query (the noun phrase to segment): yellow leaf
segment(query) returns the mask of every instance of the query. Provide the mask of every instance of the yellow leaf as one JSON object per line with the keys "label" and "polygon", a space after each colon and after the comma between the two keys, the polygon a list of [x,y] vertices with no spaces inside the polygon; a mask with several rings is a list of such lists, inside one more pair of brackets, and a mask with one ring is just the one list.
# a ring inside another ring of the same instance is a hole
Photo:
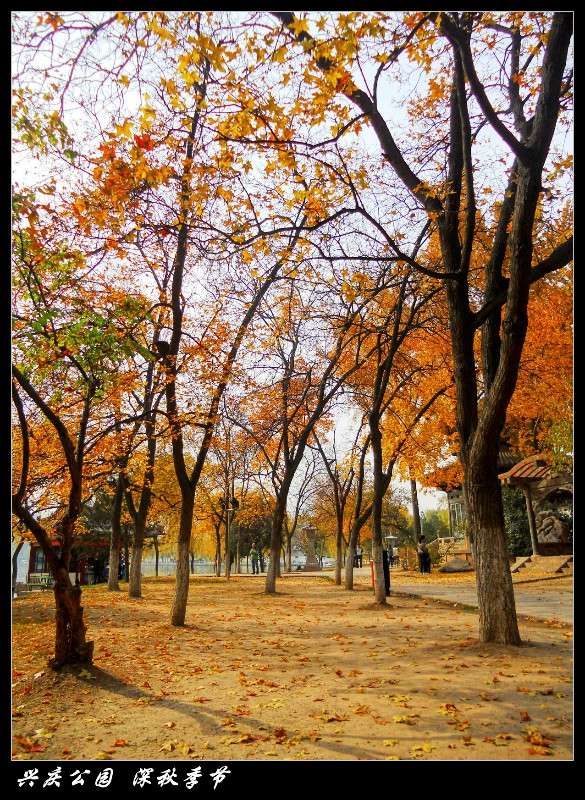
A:
{"label": "yellow leaf", "polygon": [[131,137],[132,133],[133,122],[127,118],[122,125],[114,124],[115,131],[117,137],[123,136],[129,138]]}
{"label": "yellow leaf", "polygon": [[160,747],[160,751],[166,751],[170,752],[174,750],[176,745],[176,743],[175,745],[176,740],[170,740],[166,742]]}
{"label": "yellow leaf", "polygon": [[47,738],[51,738],[54,736],[54,732],[47,728],[42,728],[37,730],[36,729],[35,733],[37,737]]}
{"label": "yellow leaf", "polygon": [[435,750],[435,746],[429,743],[425,743],[422,745],[415,745],[410,748],[411,752],[415,753],[420,752],[426,752],[430,753],[434,748]]}

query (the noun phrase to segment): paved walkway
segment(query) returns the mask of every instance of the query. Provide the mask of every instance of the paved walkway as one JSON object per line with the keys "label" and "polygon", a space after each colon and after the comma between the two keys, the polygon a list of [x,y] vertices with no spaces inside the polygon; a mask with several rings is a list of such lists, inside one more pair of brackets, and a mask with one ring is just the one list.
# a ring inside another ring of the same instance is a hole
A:
{"label": "paved walkway", "polygon": [[[566,588],[567,577],[563,578],[550,578],[530,582],[530,588],[520,582],[515,582],[514,587],[517,616],[557,621],[573,625],[573,593],[567,590],[555,589],[555,581],[562,581]],[[450,603],[477,607],[478,603],[476,587],[474,583],[464,584],[440,584],[414,579],[410,581],[406,579],[392,580],[394,572],[390,573],[390,592],[398,594],[410,594],[437,599]],[[369,565],[354,570],[354,580],[371,582],[371,570]],[[296,572],[295,575],[323,575],[323,572],[307,573]],[[331,573],[327,569],[324,574]]]}
{"label": "paved walkway", "polygon": [[[532,587],[528,589],[519,584],[514,584],[516,611],[518,616],[557,621],[573,625],[573,593],[555,590],[551,584],[554,579],[539,581],[539,588]],[[442,600],[448,602],[478,607],[476,586],[472,585],[422,585],[416,582],[408,583],[402,582],[393,584],[391,580],[391,592],[407,594],[413,594]],[[542,586],[546,582],[548,586]]]}

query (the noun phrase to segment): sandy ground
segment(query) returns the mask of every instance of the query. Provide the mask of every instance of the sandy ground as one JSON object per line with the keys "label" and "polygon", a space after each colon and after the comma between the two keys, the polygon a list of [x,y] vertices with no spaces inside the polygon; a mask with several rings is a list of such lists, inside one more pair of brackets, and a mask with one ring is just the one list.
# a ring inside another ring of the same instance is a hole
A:
{"label": "sandy ground", "polygon": [[[476,610],[393,593],[385,606],[375,606],[370,582],[362,578],[350,593],[325,574],[317,578],[295,574],[278,580],[276,595],[264,595],[264,576],[223,578],[193,577],[185,627],[171,627],[167,618],[174,586],[170,578],[143,579],[143,599],[130,599],[126,592],[110,593],[105,585],[85,588],[83,596],[89,638],[95,642],[94,665],[53,671],[48,668],[54,633],[52,592],[36,593],[13,601],[12,759],[41,761],[140,760],[168,761],[481,760],[573,760],[572,695],[573,657],[572,627],[552,621],[520,620],[522,647],[478,644]],[[433,579],[465,583],[475,576],[434,574]],[[393,586],[414,578],[414,573],[392,573]],[[534,589],[542,592],[546,581],[538,582]]]}

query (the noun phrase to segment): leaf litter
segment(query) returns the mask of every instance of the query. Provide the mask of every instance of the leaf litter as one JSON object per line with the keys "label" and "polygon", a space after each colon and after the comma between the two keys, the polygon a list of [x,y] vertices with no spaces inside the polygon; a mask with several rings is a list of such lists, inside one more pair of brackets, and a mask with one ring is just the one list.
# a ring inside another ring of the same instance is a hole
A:
{"label": "leaf litter", "polygon": [[[572,760],[572,700],[573,644],[567,626],[556,627],[533,619],[520,622],[523,646],[482,645],[477,642],[477,612],[441,603],[425,603],[406,595],[391,595],[386,606],[364,605],[364,597],[371,597],[371,586],[356,581],[352,592],[334,584],[329,577],[283,576],[277,597],[264,596],[249,577],[232,576],[229,583],[214,577],[193,577],[185,627],[172,627],[167,620],[175,583],[169,578],[144,578],[142,599],[134,599],[100,585],[84,589],[83,598],[89,639],[95,641],[94,664],[54,671],[46,668],[54,637],[51,593],[25,595],[13,605],[13,697],[12,758],[20,760],[236,760]],[[123,637],[110,629],[114,612],[124,629]]]}

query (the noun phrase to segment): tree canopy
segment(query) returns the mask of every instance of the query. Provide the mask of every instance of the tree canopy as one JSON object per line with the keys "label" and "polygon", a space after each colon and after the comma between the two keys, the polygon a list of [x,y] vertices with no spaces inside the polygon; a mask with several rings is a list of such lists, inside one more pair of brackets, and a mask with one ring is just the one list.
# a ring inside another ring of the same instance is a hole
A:
{"label": "tree canopy", "polygon": [[[466,494],[477,565],[482,638],[518,644],[496,457],[503,438],[525,456],[545,446],[570,457],[572,304],[571,132],[572,128],[571,14],[547,12],[375,12],[73,11],[13,13],[13,358],[15,382],[15,512],[33,529],[50,506],[57,523],[74,523],[93,493],[120,480],[136,532],[136,558],[139,569],[142,530],[162,513],[159,488],[172,484],[178,565],[172,624],[184,624],[194,522],[221,497],[249,493],[251,507],[241,506],[242,524],[267,488],[272,515],[271,564],[265,591],[273,593],[291,486],[303,460],[320,444],[326,466],[334,431],[345,428],[347,466],[358,473],[372,475],[372,508],[358,504],[350,548],[370,514],[378,602],[384,603],[381,547],[383,498],[393,480],[409,476],[428,486],[436,469],[457,461]],[[337,514],[338,546],[344,520]],[[139,570],[131,584],[140,595]]]}

